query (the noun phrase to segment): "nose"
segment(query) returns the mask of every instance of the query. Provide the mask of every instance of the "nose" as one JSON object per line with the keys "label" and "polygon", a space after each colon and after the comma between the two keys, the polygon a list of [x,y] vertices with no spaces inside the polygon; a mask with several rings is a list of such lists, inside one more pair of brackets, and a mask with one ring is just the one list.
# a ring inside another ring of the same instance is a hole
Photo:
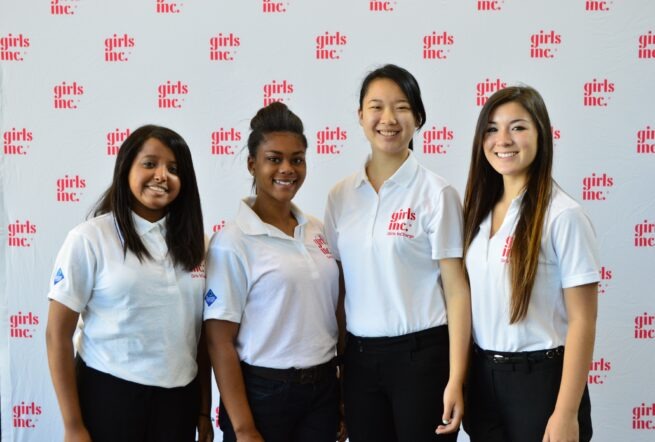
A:
{"label": "nose", "polygon": [[290,160],[284,159],[286,160],[281,161],[279,168],[279,172],[288,174],[289,173],[293,173],[294,169],[293,165]]}
{"label": "nose", "polygon": [[382,122],[388,124],[396,124],[397,121],[395,115],[393,108],[386,106],[383,110],[381,121]]}
{"label": "nose", "polygon": [[511,145],[513,141],[511,137],[511,135],[509,129],[501,128],[497,131],[496,136],[496,144],[502,146],[507,146]]}
{"label": "nose", "polygon": [[167,180],[167,172],[168,174],[167,167],[164,165],[157,167],[154,170],[154,177],[155,181],[159,182],[163,182]]}

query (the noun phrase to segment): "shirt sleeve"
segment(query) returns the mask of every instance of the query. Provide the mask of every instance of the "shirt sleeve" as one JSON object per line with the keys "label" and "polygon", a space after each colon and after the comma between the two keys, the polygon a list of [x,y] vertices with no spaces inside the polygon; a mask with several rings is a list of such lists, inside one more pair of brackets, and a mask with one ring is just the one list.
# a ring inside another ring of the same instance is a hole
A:
{"label": "shirt sleeve", "polygon": [[599,268],[599,257],[595,232],[591,223],[581,207],[564,210],[553,222],[552,235],[553,246],[558,260],[561,280],[563,289],[600,281]]}
{"label": "shirt sleeve", "polygon": [[336,229],[335,212],[335,206],[333,201],[334,195],[334,191],[331,191],[328,196],[324,220],[323,230],[325,234],[329,249],[336,260],[340,261],[340,256],[338,248],[338,233]]}
{"label": "shirt sleeve", "polygon": [[95,278],[97,259],[96,255],[88,239],[81,234],[73,231],[69,233],[57,256],[49,285],[48,298],[59,302],[70,309],[79,313],[83,311],[91,296],[95,283]]}
{"label": "shirt sleeve", "polygon": [[432,250],[432,259],[437,260],[447,258],[460,258],[463,256],[462,235],[463,230],[462,211],[460,200],[456,190],[450,186],[446,186],[442,191],[438,199],[435,209],[435,213],[430,222],[428,227],[430,242]]}
{"label": "shirt sleeve", "polygon": [[236,323],[240,323],[248,295],[248,278],[243,257],[229,244],[229,240],[220,232],[211,240],[206,261],[206,287],[204,299],[204,320],[214,319],[225,320]]}

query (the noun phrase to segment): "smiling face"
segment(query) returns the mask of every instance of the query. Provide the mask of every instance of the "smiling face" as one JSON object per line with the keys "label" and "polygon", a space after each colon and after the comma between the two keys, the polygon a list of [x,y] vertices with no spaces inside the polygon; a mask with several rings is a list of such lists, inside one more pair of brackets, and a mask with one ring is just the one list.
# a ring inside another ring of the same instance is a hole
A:
{"label": "smiling face", "polygon": [[296,134],[291,132],[273,132],[265,135],[264,141],[259,145],[255,157],[251,156],[248,159],[248,168],[254,177],[257,194],[257,204],[289,204],[302,185],[306,175],[306,167],[305,158],[306,148],[300,137]]}
{"label": "smiling face", "polygon": [[381,153],[392,155],[406,155],[411,140],[417,128],[417,123],[408,100],[398,85],[392,80],[385,78],[375,79],[370,83],[362,101],[362,106],[359,112],[359,120],[365,134],[371,145],[374,154]]}
{"label": "smiling face", "polygon": [[149,138],[144,143],[134,160],[129,171],[128,180],[130,190],[132,194],[132,210],[141,217],[149,221],[154,222],[160,219],[166,214],[168,205],[173,202],[180,192],[180,180],[177,174],[177,168],[176,159],[173,151],[156,138]]}
{"label": "smiling face", "polygon": [[538,130],[531,116],[523,106],[516,102],[509,102],[499,106],[491,112],[483,141],[483,147],[486,158],[495,171],[502,175],[504,179],[510,178],[520,180],[524,183],[527,182],[529,168],[537,155],[538,143]]}

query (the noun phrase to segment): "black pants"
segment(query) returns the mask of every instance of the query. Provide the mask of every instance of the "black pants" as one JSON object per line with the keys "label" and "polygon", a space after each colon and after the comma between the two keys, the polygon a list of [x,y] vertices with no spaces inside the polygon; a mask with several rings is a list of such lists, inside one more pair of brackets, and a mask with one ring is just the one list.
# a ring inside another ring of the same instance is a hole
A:
{"label": "black pants", "polygon": [[165,388],[142,385],[112,376],[89,367],[78,357],[77,366],[77,382],[81,409],[84,423],[94,442],[178,442],[195,441],[199,409],[199,391],[196,379],[185,387]]}
{"label": "black pants", "polygon": [[[504,363],[493,360],[493,356],[486,355],[479,349],[474,349],[466,392],[466,407],[464,419],[464,428],[469,435],[472,442],[541,442],[549,419],[554,410],[561,380],[563,364],[563,353],[551,358],[540,358],[534,361],[526,356],[522,362]],[[592,435],[590,398],[587,387],[585,387],[578,414],[580,434],[580,442],[588,442]],[[520,354],[497,353],[515,358]]]}
{"label": "black pants", "polygon": [[443,411],[443,392],[449,377],[449,346],[447,326],[442,326],[398,337],[382,338],[359,338],[349,334],[344,359],[344,401],[347,427],[351,442],[391,442],[456,441],[457,433],[436,436],[435,429],[441,424]]}

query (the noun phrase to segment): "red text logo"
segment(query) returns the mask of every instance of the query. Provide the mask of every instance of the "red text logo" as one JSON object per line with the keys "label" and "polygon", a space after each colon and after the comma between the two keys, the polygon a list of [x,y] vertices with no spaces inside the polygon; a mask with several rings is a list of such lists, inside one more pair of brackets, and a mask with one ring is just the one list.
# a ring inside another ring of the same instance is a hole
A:
{"label": "red text logo", "polygon": [[340,59],[343,52],[342,46],[347,45],[347,36],[342,34],[338,31],[332,34],[328,32],[317,36],[315,39],[316,44],[315,57],[318,60],[336,60]]}
{"label": "red text logo", "polygon": [[211,133],[211,155],[234,155],[238,147],[238,143],[242,140],[242,133],[234,128],[224,129],[222,126],[219,130]]}
{"label": "red text logo", "polygon": [[13,428],[36,428],[37,421],[39,420],[34,417],[42,414],[42,408],[34,402],[27,404],[21,400],[21,403],[12,407],[13,423]]}
{"label": "red text logo", "polygon": [[70,85],[65,81],[60,84],[56,85],[53,90],[54,106],[55,109],[77,109],[80,99],[75,97],[79,97],[84,95],[84,87],[80,85],[75,81]]}
{"label": "red text logo", "polygon": [[615,92],[615,84],[606,79],[599,81],[596,79],[591,80],[593,81],[584,84],[583,91],[583,102],[584,106],[593,107],[606,107],[611,97],[611,94]]}
{"label": "red text logo", "polygon": [[369,11],[376,12],[393,12],[397,5],[397,1],[374,0],[369,0]]}
{"label": "red text logo", "polygon": [[611,1],[597,0],[585,0],[585,10],[594,12],[597,11],[601,11],[605,12],[610,10],[610,4],[614,2]]}
{"label": "red text logo", "polygon": [[642,404],[633,408],[632,419],[632,430],[655,430],[655,403],[650,405],[646,405],[646,403],[642,403]]}
{"label": "red text logo", "polygon": [[262,13],[285,13],[289,4],[288,2],[279,2],[271,0],[262,0]]}
{"label": "red text logo", "polygon": [[127,62],[132,52],[127,50],[135,47],[135,39],[127,34],[120,36],[113,34],[113,36],[105,39],[104,43],[105,49],[104,58],[105,62]]}
{"label": "red text logo", "polygon": [[408,233],[413,226],[413,221],[416,221],[416,213],[410,208],[398,210],[392,213],[388,226],[388,236],[400,236],[410,238],[414,238],[413,234]]}
{"label": "red text logo", "polygon": [[446,126],[439,128],[434,125],[423,132],[423,154],[447,154],[447,149],[451,146],[448,142],[454,140],[454,132]]}
{"label": "red text logo", "polygon": [[643,220],[645,222],[635,225],[634,245],[636,247],[655,247],[655,223],[648,222],[647,220]]}
{"label": "red text logo", "polygon": [[161,14],[177,14],[181,12],[181,8],[183,5],[183,3],[179,3],[173,2],[166,0],[156,0],[156,13]]}
{"label": "red text logo", "polygon": [[18,61],[16,62],[24,61],[24,57],[28,52],[24,50],[30,47],[30,39],[24,36],[21,32],[17,37],[10,33],[8,35],[0,38],[0,61]]}
{"label": "red text logo", "polygon": [[226,61],[224,62],[234,61],[237,51],[234,49],[240,46],[240,38],[232,33],[225,35],[219,32],[219,34],[210,38],[209,42],[210,50],[209,55],[210,61]]}
{"label": "red text logo", "polygon": [[264,107],[273,102],[284,102],[288,101],[289,97],[288,96],[294,92],[294,85],[290,83],[286,80],[279,82],[274,80],[270,83],[268,83],[263,86],[263,90],[264,94],[263,98]]}
{"label": "red text logo", "polygon": [[655,326],[654,328],[655,315],[651,315],[645,312],[641,315],[635,317],[635,324],[634,339],[655,339]]}
{"label": "red text logo", "polygon": [[591,384],[600,385],[604,384],[611,369],[612,371],[611,362],[602,357],[597,360],[593,360],[590,365],[590,368],[588,376],[588,383]]}
{"label": "red text logo", "polygon": [[129,128],[122,130],[118,128],[112,131],[107,133],[106,138],[106,155],[111,156],[117,155],[121,145],[130,134],[131,132]]}
{"label": "red text logo", "polygon": [[17,129],[15,127],[10,130],[4,132],[2,136],[3,140],[3,151],[5,155],[26,155],[30,146],[29,142],[33,141],[33,133],[25,128]]}
{"label": "red text logo", "polygon": [[512,236],[507,236],[505,242],[501,255],[501,263],[508,263],[510,258],[513,241],[514,237]]}
{"label": "red text logo", "polygon": [[442,60],[447,59],[450,52],[450,48],[454,43],[454,36],[445,31],[438,33],[434,30],[432,33],[424,36],[423,39],[423,54],[422,52],[423,59],[430,60],[435,60],[433,59]]}
{"label": "red text logo", "polygon": [[640,35],[638,41],[638,58],[643,59],[651,59],[655,58],[655,36],[651,30],[646,34]]}
{"label": "red text logo", "polygon": [[560,140],[561,138],[561,131],[554,126],[551,126],[551,132],[554,144],[555,147],[556,145],[555,141]]}
{"label": "red text logo", "polygon": [[644,129],[637,131],[637,154],[650,154],[655,153],[655,129],[653,129],[648,124]]}
{"label": "red text logo", "polygon": [[476,106],[483,106],[486,102],[490,95],[499,90],[507,87],[507,83],[503,82],[499,79],[493,80],[493,81],[487,78],[485,81],[476,84]]}
{"label": "red text logo", "polygon": [[33,338],[34,333],[36,330],[35,326],[39,326],[39,317],[31,312],[25,314],[20,311],[18,313],[10,316],[10,338],[22,338],[29,339]]}
{"label": "red text logo", "polygon": [[613,276],[613,271],[603,266],[599,272],[601,280],[598,286],[598,294],[600,295],[605,294],[609,284],[610,283],[606,282],[611,280]]}
{"label": "red text logo", "polygon": [[476,5],[478,11],[501,11],[502,7],[505,2],[504,0],[478,0]]}
{"label": "red text logo", "polygon": [[555,33],[555,31],[551,31],[547,33],[542,30],[537,33],[530,36],[530,57],[535,58],[550,59],[555,57],[558,47],[561,43],[562,39],[560,34]]}
{"label": "red text logo", "polygon": [[83,193],[78,190],[86,188],[86,180],[81,178],[78,174],[73,177],[66,175],[63,178],[57,179],[56,184],[57,193],[56,194],[56,200],[59,202],[79,202]]}
{"label": "red text logo", "polygon": [[596,173],[592,173],[591,176],[584,177],[582,181],[582,199],[586,201],[604,201],[609,193],[609,191],[603,190],[614,186],[614,179],[605,173],[601,175],[596,175]]}
{"label": "red text logo", "polygon": [[212,226],[212,231],[216,233],[217,232],[221,231],[225,226],[226,225],[226,221],[224,220],[220,220],[219,223]]}
{"label": "red text logo", "polygon": [[50,15],[74,15],[76,12],[78,6],[79,5],[75,4],[81,0],[51,0],[50,5]]}
{"label": "red text logo", "polygon": [[17,220],[13,223],[8,225],[7,229],[8,231],[8,246],[13,247],[31,247],[31,244],[37,231],[36,226],[28,220],[21,222]]}
{"label": "red text logo", "polygon": [[321,234],[317,234],[313,239],[313,241],[317,246],[322,253],[328,258],[333,258],[333,257],[328,247],[327,241],[325,239]]}
{"label": "red text logo", "polygon": [[174,83],[169,80],[165,83],[158,86],[157,90],[158,94],[158,107],[162,109],[180,109],[186,98],[181,98],[187,95],[189,90],[188,86],[180,81]]}
{"label": "red text logo", "polygon": [[336,155],[340,154],[344,144],[340,142],[347,141],[347,132],[340,127],[331,128],[327,126],[322,130],[317,131],[316,138],[317,145],[316,150],[318,154],[332,155]]}
{"label": "red text logo", "polygon": [[205,265],[204,263],[199,265],[192,269],[191,274],[191,278],[200,278],[205,279],[206,277],[205,269]]}

